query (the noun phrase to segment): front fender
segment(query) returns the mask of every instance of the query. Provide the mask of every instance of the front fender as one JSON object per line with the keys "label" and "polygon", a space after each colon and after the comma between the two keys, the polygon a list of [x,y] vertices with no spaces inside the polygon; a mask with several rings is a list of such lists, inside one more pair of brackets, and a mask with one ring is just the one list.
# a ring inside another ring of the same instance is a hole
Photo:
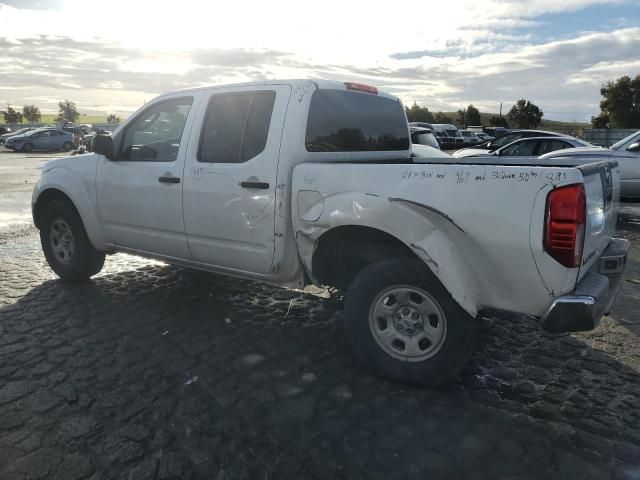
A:
{"label": "front fender", "polygon": [[311,272],[313,255],[320,237],[333,228],[350,225],[374,228],[394,236],[412,250],[426,264],[465,311],[475,317],[481,306],[482,286],[489,283],[478,259],[484,255],[456,223],[445,214],[431,207],[407,200],[357,192],[348,192],[322,197],[315,192],[305,194],[302,190],[298,196],[298,213],[294,222],[295,232],[301,258],[307,270]]}
{"label": "front fender", "polygon": [[32,210],[34,210],[38,200],[43,193],[49,190],[57,190],[63,193],[69,198],[80,215],[89,239],[94,248],[101,251],[106,250],[106,240],[99,216],[96,199],[93,179],[84,180],[81,176],[69,168],[56,166],[44,171],[34,190],[32,197]]}

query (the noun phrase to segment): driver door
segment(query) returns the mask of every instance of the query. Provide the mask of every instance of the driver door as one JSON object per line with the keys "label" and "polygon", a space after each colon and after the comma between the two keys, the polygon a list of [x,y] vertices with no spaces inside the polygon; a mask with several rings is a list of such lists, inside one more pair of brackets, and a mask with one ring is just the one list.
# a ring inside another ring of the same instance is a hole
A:
{"label": "driver door", "polygon": [[111,160],[103,157],[99,160],[97,176],[97,195],[98,207],[108,242],[113,245],[180,259],[191,259],[187,244],[182,211],[183,166],[194,112],[199,93],[185,96],[164,97],[141,111],[114,136],[115,159]]}

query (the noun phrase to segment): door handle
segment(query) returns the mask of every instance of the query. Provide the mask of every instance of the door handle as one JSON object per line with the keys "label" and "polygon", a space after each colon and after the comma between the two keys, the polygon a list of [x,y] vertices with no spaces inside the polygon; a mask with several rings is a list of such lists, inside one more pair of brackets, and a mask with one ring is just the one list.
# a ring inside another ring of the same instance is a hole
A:
{"label": "door handle", "polygon": [[252,181],[244,181],[240,183],[240,186],[244,188],[257,189],[268,189],[270,185],[266,182]]}
{"label": "door handle", "polygon": [[179,177],[167,176],[159,176],[158,181],[162,183],[166,183],[175,184],[180,183],[180,179]]}

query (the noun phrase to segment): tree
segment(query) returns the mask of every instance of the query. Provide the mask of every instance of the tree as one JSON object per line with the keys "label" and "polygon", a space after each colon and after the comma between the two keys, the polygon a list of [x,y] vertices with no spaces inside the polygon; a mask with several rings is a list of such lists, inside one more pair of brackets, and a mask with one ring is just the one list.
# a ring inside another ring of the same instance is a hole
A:
{"label": "tree", "polygon": [[478,126],[482,124],[480,112],[476,107],[471,104],[466,108],[466,121],[467,121],[466,125],[471,125]]}
{"label": "tree", "polygon": [[609,128],[610,124],[610,120],[608,114],[601,112],[598,116],[594,116],[591,118],[591,122],[593,126],[593,128]]}
{"label": "tree", "polygon": [[7,105],[7,109],[4,113],[5,124],[6,123],[11,124],[15,124],[22,123],[22,113],[21,113],[13,108],[8,104]]}
{"label": "tree", "polygon": [[481,118],[479,110],[471,104],[465,109],[458,110],[458,125],[464,128],[470,125],[474,125],[476,126],[481,125]]}
{"label": "tree", "polygon": [[452,123],[452,119],[448,116],[442,112],[438,111],[434,116],[434,118],[433,123],[440,124],[450,124]]}
{"label": "tree", "polygon": [[75,103],[65,99],[63,102],[59,102],[59,113],[56,121],[63,121],[73,123],[77,122],[80,116],[80,114],[77,109]]}
{"label": "tree", "polygon": [[23,108],[23,116],[28,122],[33,123],[37,123],[41,121],[41,116],[40,109],[34,105],[25,105]]}
{"label": "tree", "polygon": [[509,125],[505,117],[496,115],[493,115],[493,116],[489,118],[489,123],[491,126],[509,128]]}
{"label": "tree", "polygon": [[467,113],[466,109],[461,109],[457,111],[458,117],[458,126],[465,128],[465,127],[467,123]]}
{"label": "tree", "polygon": [[516,102],[508,113],[508,117],[512,124],[514,124],[519,128],[537,128],[543,116],[543,111],[538,106],[523,98]]}
{"label": "tree", "polygon": [[420,122],[433,123],[433,115],[426,106],[424,107],[419,106],[415,101],[411,108],[406,107],[407,118],[409,122]]}
{"label": "tree", "polygon": [[640,127],[640,74],[633,79],[628,76],[623,76],[613,81],[609,81],[602,85],[600,92],[604,99],[600,102],[601,114],[596,119],[601,124],[605,114],[609,121],[610,126],[614,128],[636,128]]}
{"label": "tree", "polygon": [[119,124],[121,121],[120,117],[119,117],[114,113],[112,113],[107,116],[107,123],[112,124]]}

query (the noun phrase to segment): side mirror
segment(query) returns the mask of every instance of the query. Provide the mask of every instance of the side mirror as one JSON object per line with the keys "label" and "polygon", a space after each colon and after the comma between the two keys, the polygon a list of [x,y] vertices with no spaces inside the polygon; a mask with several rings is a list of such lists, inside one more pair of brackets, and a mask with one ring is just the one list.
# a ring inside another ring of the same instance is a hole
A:
{"label": "side mirror", "polygon": [[636,143],[632,143],[627,149],[627,151],[634,152],[639,152],[640,150],[640,142],[634,142]]}
{"label": "side mirror", "polygon": [[99,154],[104,155],[108,159],[113,159],[114,155],[114,146],[112,136],[100,134],[96,135],[92,141],[92,151]]}

